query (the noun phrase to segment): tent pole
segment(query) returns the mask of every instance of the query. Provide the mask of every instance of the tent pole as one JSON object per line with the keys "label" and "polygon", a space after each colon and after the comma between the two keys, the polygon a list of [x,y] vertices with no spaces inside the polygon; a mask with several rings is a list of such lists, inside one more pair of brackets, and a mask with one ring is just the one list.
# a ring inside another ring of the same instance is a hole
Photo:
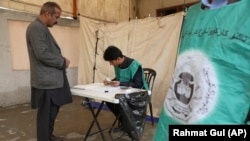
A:
{"label": "tent pole", "polygon": [[98,34],[98,30],[94,33],[96,33],[96,41],[95,52],[94,61],[93,74],[93,83],[95,83],[95,78],[96,64],[96,58],[98,54],[97,50],[98,44],[98,39],[99,41]]}

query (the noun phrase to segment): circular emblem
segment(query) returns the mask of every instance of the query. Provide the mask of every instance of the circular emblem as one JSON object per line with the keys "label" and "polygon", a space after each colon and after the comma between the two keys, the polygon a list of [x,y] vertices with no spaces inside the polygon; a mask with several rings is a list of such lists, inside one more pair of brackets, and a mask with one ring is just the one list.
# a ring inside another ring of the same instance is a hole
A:
{"label": "circular emblem", "polygon": [[206,55],[199,51],[187,51],[179,55],[177,61],[175,70],[172,81],[165,100],[164,103],[165,108],[165,112],[172,117],[184,123],[193,123],[203,118],[210,113],[214,106],[217,98],[217,78],[213,66],[211,62]]}

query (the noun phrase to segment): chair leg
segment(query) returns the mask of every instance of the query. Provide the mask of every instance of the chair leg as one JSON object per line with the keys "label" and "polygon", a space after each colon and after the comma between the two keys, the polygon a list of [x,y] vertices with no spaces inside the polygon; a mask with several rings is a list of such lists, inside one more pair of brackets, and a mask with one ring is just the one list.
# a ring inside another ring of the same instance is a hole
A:
{"label": "chair leg", "polygon": [[154,125],[153,113],[152,108],[152,103],[150,101],[149,105],[151,118],[152,125]]}

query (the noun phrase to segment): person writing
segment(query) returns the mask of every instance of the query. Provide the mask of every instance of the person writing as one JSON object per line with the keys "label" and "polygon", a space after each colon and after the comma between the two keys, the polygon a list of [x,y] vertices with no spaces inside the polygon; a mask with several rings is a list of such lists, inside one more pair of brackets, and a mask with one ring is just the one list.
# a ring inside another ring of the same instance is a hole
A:
{"label": "person writing", "polygon": [[72,102],[72,96],[70,91],[70,87],[67,78],[66,73],[66,69],[70,65],[70,60],[62,56],[60,48],[54,39],[48,28],[49,27],[53,27],[58,21],[60,17],[61,13],[61,8],[57,3],[53,2],[45,2],[41,8],[39,17],[34,20],[28,27],[26,31],[26,41],[28,50],[30,65],[31,92],[31,107],[34,109],[38,108],[37,113],[37,141],[63,141],[63,137],[58,137],[53,135],[54,127],[55,120],[58,114],[59,110],[62,105],[67,104]]}
{"label": "person writing", "polygon": [[[115,46],[108,46],[104,52],[103,56],[104,60],[109,62],[111,64],[110,65],[114,66],[115,76],[115,78],[110,81],[106,79],[103,81],[104,85],[110,85],[115,87],[118,86],[123,86],[136,88],[143,89],[148,89],[148,86],[145,80],[143,71],[142,66],[137,60],[128,57],[124,55],[123,54],[121,50]],[[107,102],[106,103],[106,104],[111,111],[113,112],[116,117],[119,116],[120,111],[119,113],[120,108],[119,104],[115,104]],[[120,117],[119,119],[120,123],[122,124],[122,119]],[[121,124],[121,128],[122,128],[122,125]]]}

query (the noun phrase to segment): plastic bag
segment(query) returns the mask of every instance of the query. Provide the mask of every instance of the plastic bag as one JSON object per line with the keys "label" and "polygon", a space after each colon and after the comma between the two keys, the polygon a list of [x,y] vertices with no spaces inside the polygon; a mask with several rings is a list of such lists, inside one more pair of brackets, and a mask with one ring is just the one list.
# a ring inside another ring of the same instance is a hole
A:
{"label": "plastic bag", "polygon": [[137,92],[129,94],[117,94],[116,93],[115,98],[119,99],[119,104],[121,108],[120,111],[122,119],[122,122],[124,130],[132,140],[136,140],[136,141],[140,140],[144,130],[145,120],[147,108],[147,106],[149,98],[147,92],[148,91],[140,91],[142,92]]}

